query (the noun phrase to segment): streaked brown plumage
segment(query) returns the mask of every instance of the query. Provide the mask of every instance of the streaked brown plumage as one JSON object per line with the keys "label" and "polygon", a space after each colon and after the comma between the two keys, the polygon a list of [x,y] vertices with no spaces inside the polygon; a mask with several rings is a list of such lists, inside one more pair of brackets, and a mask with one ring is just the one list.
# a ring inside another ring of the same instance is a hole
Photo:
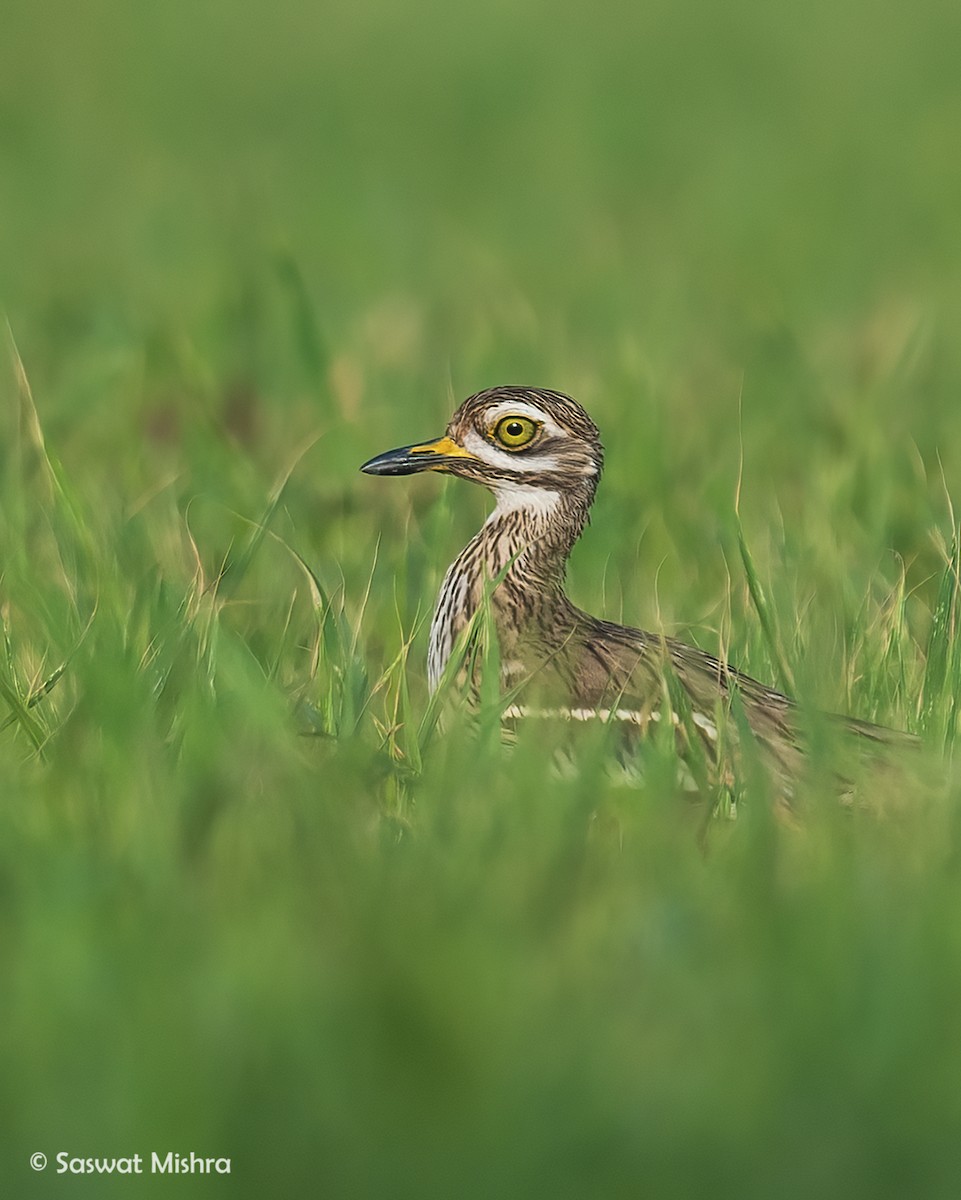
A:
{"label": "streaked brown plumage", "polygon": [[[452,474],[488,486],[498,501],[490,517],[449,568],[440,591],[431,628],[428,668],[431,687],[436,688],[460,633],[468,626],[492,581],[491,604],[499,642],[503,688],[519,699],[509,712],[612,717],[642,728],[661,717],[668,680],[675,680],[688,713],[674,714],[675,724],[696,730],[712,757],[716,750],[718,718],[736,693],[753,734],[778,776],[793,777],[801,762],[798,713],[792,700],[698,649],[677,640],[595,618],[573,605],[563,589],[569,552],[585,527],[603,466],[603,450],[597,428],[580,405],[562,393],[526,387],[498,387],[470,396],[455,412],[442,439],[386,452],[365,463],[361,470],[372,474],[399,475],[430,469]],[[909,738],[852,718],[830,718],[872,743]]]}

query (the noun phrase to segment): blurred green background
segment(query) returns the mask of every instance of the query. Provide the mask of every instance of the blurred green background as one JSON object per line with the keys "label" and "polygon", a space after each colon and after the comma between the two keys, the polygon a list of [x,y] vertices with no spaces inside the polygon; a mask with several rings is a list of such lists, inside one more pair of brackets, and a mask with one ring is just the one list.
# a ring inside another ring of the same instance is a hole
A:
{"label": "blurred green background", "polygon": [[[959,684],[951,497],[961,496],[961,7],[938,0],[608,4],[256,3],[5,3],[0,7],[0,304],[10,325],[0,350],[0,723],[0,1181],[9,1196],[183,1194],[371,1196],[953,1196],[961,1184],[961,894],[958,790],[936,754],[953,737]],[[609,463],[590,531],[572,559],[571,592],[590,611],[690,637],[776,684],[781,656],[803,701],[927,732],[934,781],[905,784],[896,818],[841,812],[826,788],[798,831],[779,825],[760,796],[722,823],[676,795],[671,748],[654,747],[643,784],[614,786],[602,732],[586,733],[575,775],[558,780],[545,739],[522,738],[513,755],[455,722],[439,736],[426,726],[425,625],[444,568],[485,514],[483,494],[439,479],[367,480],[356,466],[381,449],[440,433],[456,400],[496,383],[531,383],[572,392],[601,425]],[[86,1180],[30,1171],[31,1153],[87,1156],[177,1151],[233,1157],[231,1179]],[[740,521],[762,580],[780,655],[762,637],[737,548],[736,490],[741,459]]]}

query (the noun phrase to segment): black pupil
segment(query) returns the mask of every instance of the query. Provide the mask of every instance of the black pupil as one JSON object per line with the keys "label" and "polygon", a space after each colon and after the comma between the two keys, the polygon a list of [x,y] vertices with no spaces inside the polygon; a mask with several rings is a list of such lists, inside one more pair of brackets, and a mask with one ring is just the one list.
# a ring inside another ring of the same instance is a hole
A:
{"label": "black pupil", "polygon": [[524,431],[522,424],[516,421],[514,421],[507,424],[506,431],[509,437],[520,437]]}

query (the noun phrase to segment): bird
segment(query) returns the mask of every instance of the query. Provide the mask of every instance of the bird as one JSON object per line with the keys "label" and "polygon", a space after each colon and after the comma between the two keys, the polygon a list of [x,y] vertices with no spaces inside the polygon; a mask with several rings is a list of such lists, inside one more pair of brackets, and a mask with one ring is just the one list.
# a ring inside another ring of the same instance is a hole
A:
{"label": "bird", "polygon": [[[360,469],[371,476],[398,476],[433,470],[483,485],[493,493],[496,504],[485,522],[447,569],[437,598],[429,634],[428,681],[432,693],[439,687],[452,658],[487,599],[496,629],[505,718],[548,717],[571,721],[603,720],[642,734],[665,719],[671,720],[682,752],[698,742],[706,762],[720,771],[720,741],[737,746],[748,729],[773,777],[781,784],[797,778],[804,761],[804,725],[797,703],[787,695],[752,678],[720,658],[676,638],[596,618],[573,604],[564,588],[569,554],[586,527],[605,461],[599,430],[581,404],[562,392],[528,386],[498,386],[471,395],[456,409],[442,438],[389,450],[366,461]],[[827,720],[867,745],[880,746],[913,742],[912,736],[855,718],[830,715]]]}

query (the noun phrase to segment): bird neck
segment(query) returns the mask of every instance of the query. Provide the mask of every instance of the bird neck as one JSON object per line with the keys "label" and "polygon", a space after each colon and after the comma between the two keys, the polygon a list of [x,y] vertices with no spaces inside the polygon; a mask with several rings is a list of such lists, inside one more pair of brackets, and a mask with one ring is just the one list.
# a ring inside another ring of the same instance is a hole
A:
{"label": "bird neck", "polygon": [[585,487],[560,491],[521,487],[497,492],[497,505],[464,553],[481,560],[487,579],[501,579],[513,589],[543,593],[562,588],[569,556],[587,521],[594,489]]}
{"label": "bird neck", "polygon": [[487,590],[497,583],[491,595],[502,653],[508,652],[532,625],[543,626],[545,613],[557,614],[572,608],[562,589],[570,551],[586,525],[596,486],[595,478],[586,478],[579,486],[556,490],[523,487],[499,489],[497,503],[486,522],[456,558],[445,575],[432,622],[428,661],[430,688],[437,686],[458,636],[473,617]]}

